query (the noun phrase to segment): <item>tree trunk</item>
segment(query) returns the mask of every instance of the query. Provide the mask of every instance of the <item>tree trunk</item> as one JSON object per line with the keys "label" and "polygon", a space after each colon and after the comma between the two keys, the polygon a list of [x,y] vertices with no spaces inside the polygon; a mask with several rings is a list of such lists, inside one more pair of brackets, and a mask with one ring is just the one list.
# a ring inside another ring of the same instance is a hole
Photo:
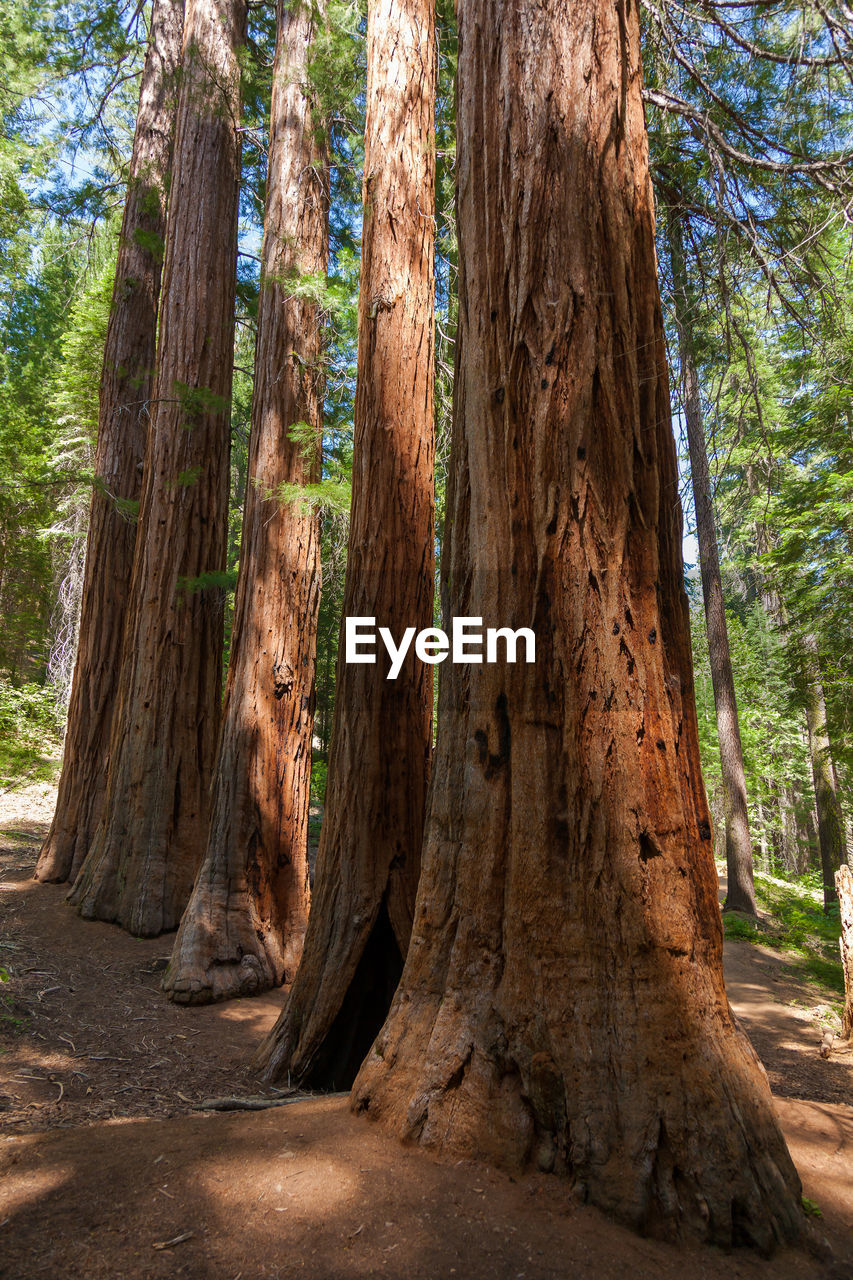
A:
{"label": "tree trunk", "polygon": [[[433,0],[372,0],[368,7],[368,70],[363,229],[352,507],[343,616],[372,617],[399,639],[407,627],[426,628],[432,624],[434,558],[433,445],[434,173],[435,18]],[[418,879],[431,739],[432,670],[409,655],[397,680],[385,679],[389,669],[381,643],[376,665],[346,664],[340,650],[325,812],[303,961],[281,1016],[258,1054],[270,1079],[285,1075],[318,1086],[348,1086],[387,1012],[408,946]]]}
{"label": "tree trunk", "polygon": [[229,473],[229,404],[232,380],[239,170],[239,51],[247,18],[244,0],[188,0],[164,269],[155,411],[147,450],[118,709],[113,725],[104,812],[90,852],[70,895],[83,916],[116,922],[142,936],[177,927],[202,856],[209,817],[209,793],[220,713],[223,598],[220,576],[224,569]]}
{"label": "tree trunk", "polygon": [[687,430],[703,595],[721,763],[726,839],[727,890],[724,908],[757,915],[753,877],[753,862],[748,815],[745,771],[727,627],[707,452],[692,333],[691,304],[687,281],[680,220],[683,215],[676,197],[670,208],[668,231],[674,283],[674,305],[679,338],[679,354],[684,386],[684,407]]}
{"label": "tree trunk", "polygon": [[836,873],[845,861],[846,849],[843,813],[839,801],[835,769],[828,732],[826,706],[819,665],[817,646],[813,636],[806,636],[803,641],[808,743],[813,775],[825,908],[827,912],[836,901]]}
{"label": "tree trunk", "polygon": [[786,874],[791,876],[799,874],[800,852],[798,827],[796,817],[793,788],[789,783],[781,783],[778,798],[779,811],[781,862]]}
{"label": "tree trunk", "polygon": [[176,71],[180,62],[184,0],[155,0],[143,75],[102,372],[94,486],[89,521],[78,648],[67,721],[63,763],[55,813],[35,871],[37,880],[61,882],[75,877],[89,849],[102,812],[112,720],[120,674],[122,645],[132,571],[138,506],[154,376],[157,315],[177,90]]}
{"label": "tree trunk", "polygon": [[[206,855],[178,934],[164,987],[174,1001],[198,1003],[258,992],[294,977],[302,950],[309,904],[307,847],[317,623],[320,586],[319,516],[313,507],[280,498],[280,487],[318,479],[322,432],[321,312],[318,303],[290,290],[295,279],[325,277],[328,267],[328,168],[306,78],[314,24],[308,7],[279,0],[259,312],[248,485],[223,725],[212,793],[212,819]],[[310,422],[316,434],[315,445],[288,435],[295,423]]]}
{"label": "tree trunk", "polygon": [[769,1246],[798,1234],[800,1186],[776,1122],[764,1070],[730,1012],[723,983],[722,936],[708,809],[701,778],[681,540],[682,526],[654,248],[654,219],[643,111],[637,6],[604,3],[460,0],[457,103],[460,296],[448,538],[441,572],[449,612],[535,629],[536,664],[451,666],[443,673],[422,874],[410,950],[392,1010],[354,1084],[353,1104],[401,1135],[441,1152],[558,1172],[572,1178],[578,1195],[649,1233]]}
{"label": "tree trunk", "polygon": [[[837,778],[828,731],[825,699],[815,638],[807,634],[803,639],[802,673],[806,692],[806,714],[807,736],[814,786],[816,826],[820,848],[825,911],[837,900],[834,877],[846,854],[846,843],[843,814],[838,798]],[[785,631],[789,625],[788,609],[780,593],[762,572],[760,579],[763,607],[768,620],[779,630]],[[766,524],[755,522],[756,547],[761,557],[771,550],[772,540]],[[753,468],[749,465],[746,472],[749,497],[754,498],[757,492]],[[767,466],[776,465],[771,457]],[[797,856],[797,872],[800,860]]]}
{"label": "tree trunk", "polygon": [[770,869],[768,840],[763,801],[759,795],[757,803],[757,807],[760,830],[759,845],[760,852],[759,856],[760,870],[765,874],[769,874]]}
{"label": "tree trunk", "polygon": [[845,1005],[843,1010],[841,1036],[849,1040],[853,1037],[853,873],[846,864],[835,873],[835,882],[841,917],[841,936],[839,941],[845,986]]}

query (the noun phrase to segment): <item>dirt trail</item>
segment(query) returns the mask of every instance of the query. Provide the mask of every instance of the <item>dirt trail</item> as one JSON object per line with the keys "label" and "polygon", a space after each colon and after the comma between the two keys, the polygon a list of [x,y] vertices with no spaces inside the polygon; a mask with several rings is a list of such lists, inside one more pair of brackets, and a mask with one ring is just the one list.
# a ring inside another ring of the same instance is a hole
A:
{"label": "dirt trail", "polygon": [[208,1095],[260,1093],[247,1063],[253,1048],[277,1015],[282,993],[203,1009],[172,1007],[158,992],[169,939],[139,941],[110,926],[83,923],[65,904],[63,887],[38,885],[30,879],[45,816],[20,807],[0,817],[0,962],[13,977],[0,991],[0,1259],[0,1277],[23,1280],[33,1277],[140,1280],[176,1276],[215,1280],[304,1275],[317,1280],[383,1275],[408,1280],[535,1280],[743,1278],[852,1280],[853,1260],[853,1068],[848,1054],[819,1059],[821,993],[790,971],[790,957],[740,942],[725,947],[730,998],[768,1069],[783,1126],[809,1200],[821,1207],[817,1231],[830,1243],[823,1256],[790,1250],[768,1262],[740,1253],[678,1249],[638,1238],[571,1200],[564,1183],[540,1174],[514,1180],[468,1161],[450,1167],[399,1146],[366,1121],[350,1116],[345,1098],[313,1099],[254,1114],[194,1113],[193,1103]]}
{"label": "dirt trail", "polygon": [[166,1001],[159,988],[173,938],[137,939],[114,926],[82,921],[65,902],[67,886],[39,884],[31,878],[42,830],[20,823],[0,837],[0,964],[14,976],[0,991],[0,1120],[7,1131],[78,1125],[100,1119],[138,1115],[165,1117],[189,1113],[193,1104],[210,1095],[258,1092],[259,1087],[248,1066],[247,1046],[254,1046],[278,1015],[284,992],[202,1008],[182,1009]]}
{"label": "dirt trail", "polygon": [[[803,973],[803,962],[795,954],[744,941],[726,940],[724,947],[725,978],[730,1003],[743,1024],[766,1069],[775,1097],[811,1099],[820,1102],[853,1104],[853,1044],[835,1040],[829,1060],[821,1059],[818,1050],[826,1028],[840,1029],[840,1018],[832,1011],[840,998]],[[718,866],[721,904],[725,900],[726,880],[724,866]]]}
{"label": "dirt trail", "polygon": [[828,1061],[818,1056],[825,1016],[830,1007],[830,994],[798,975],[796,961],[788,954],[747,942],[727,940],[724,947],[726,982],[730,1003],[743,1024],[766,1069],[774,1096],[782,1098],[805,1098],[820,1102],[853,1104],[853,1045],[836,1040]]}

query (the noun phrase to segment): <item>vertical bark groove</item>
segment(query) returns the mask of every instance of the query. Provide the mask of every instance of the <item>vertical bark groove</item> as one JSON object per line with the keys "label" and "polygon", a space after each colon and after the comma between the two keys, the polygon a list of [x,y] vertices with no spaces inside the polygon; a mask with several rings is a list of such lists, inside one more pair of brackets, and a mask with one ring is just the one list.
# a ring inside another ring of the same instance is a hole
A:
{"label": "vertical bark groove", "polygon": [[709,814],[700,774],[675,458],[656,270],[636,5],[459,1],[457,221],[460,239],[460,304],[447,546],[441,571],[448,612],[534,627],[538,640],[535,666],[448,666],[440,686],[438,731],[415,920],[404,973],[389,1016],[355,1082],[352,1103],[398,1134],[437,1151],[550,1170],[571,1177],[577,1194],[647,1233],[771,1247],[800,1229],[799,1182],[774,1117],[766,1076],[726,1002]]}
{"label": "vertical bark groove", "polygon": [[[209,817],[209,792],[220,712],[223,594],[215,576],[224,570],[229,468],[229,410],[232,378],[239,172],[239,49],[245,35],[245,0],[188,0],[162,290],[155,410],[148,441],[119,698],[111,735],[109,772],[102,821],[70,896],[84,917],[114,921],[143,936],[177,927],[202,856]],[[214,582],[198,583],[213,573]]]}
{"label": "vertical bark groove", "polygon": [[38,880],[59,882],[75,878],[88,851],[102,812],[111,727],[120,675],[122,646],[134,552],[137,512],[154,380],[157,315],[177,90],[176,73],[180,63],[184,0],[155,0],[143,73],[101,380],[98,430],[85,565],[78,652],[75,665],[56,810],[34,873]]}
{"label": "vertical bark groove", "polygon": [[[433,0],[372,0],[368,7],[368,72],[363,199],[364,203],[352,507],[343,616],[372,616],[399,638],[406,627],[426,628],[432,621],[434,557],[433,476],[433,330],[435,19]],[[325,813],[302,964],[278,1022],[258,1054],[270,1079],[286,1075],[316,1084],[351,1083],[353,1067],[335,1058],[332,1048],[349,1042],[342,1026],[342,1009],[370,1009],[375,1034],[387,1009],[362,1004],[351,987],[383,909],[391,926],[377,935],[390,950],[386,967],[400,966],[408,944],[418,878],[430,749],[432,698],[431,670],[410,654],[397,681],[386,680],[387,665],[347,665],[340,656]]]}
{"label": "vertical bark groove", "polygon": [[[255,376],[249,472],[231,653],[206,855],[177,937],[164,988],[174,1001],[198,1003],[256,992],[294,977],[301,954],[309,906],[307,846],[317,622],[320,585],[319,520],[316,511],[280,497],[279,488],[318,478],[322,431],[321,315],[318,304],[300,295],[291,283],[306,276],[325,278],[328,267],[328,166],[306,78],[314,24],[307,4],[279,2]],[[305,456],[305,442],[290,440],[289,429],[301,422],[311,423],[316,435],[313,457]]]}

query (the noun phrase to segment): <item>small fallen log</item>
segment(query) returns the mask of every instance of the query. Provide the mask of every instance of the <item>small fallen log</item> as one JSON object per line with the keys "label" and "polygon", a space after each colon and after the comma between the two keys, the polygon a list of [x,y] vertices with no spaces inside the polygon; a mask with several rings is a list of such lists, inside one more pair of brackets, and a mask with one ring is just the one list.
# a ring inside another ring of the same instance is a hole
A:
{"label": "small fallen log", "polygon": [[282,1106],[319,1097],[330,1098],[340,1098],[350,1096],[348,1091],[319,1094],[293,1089],[282,1091],[276,1097],[258,1096],[237,1096],[209,1098],[193,1106],[194,1111],[255,1111]]}
{"label": "small fallen log", "polygon": [[286,1105],[306,1098],[312,1095],[295,1092],[291,1095],[274,1097],[256,1096],[207,1098],[193,1106],[193,1110],[200,1111],[256,1111]]}

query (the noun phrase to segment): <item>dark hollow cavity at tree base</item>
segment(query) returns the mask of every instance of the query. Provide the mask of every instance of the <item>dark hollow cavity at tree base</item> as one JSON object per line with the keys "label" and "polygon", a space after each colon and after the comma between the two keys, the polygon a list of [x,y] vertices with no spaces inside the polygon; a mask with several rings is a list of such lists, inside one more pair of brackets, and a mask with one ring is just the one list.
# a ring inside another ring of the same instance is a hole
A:
{"label": "dark hollow cavity at tree base", "polygon": [[350,1089],[365,1057],[385,1020],[402,973],[403,963],[383,899],[377,919],[369,936],[355,973],[334,1022],[301,1081],[306,1087],[334,1091]]}
{"label": "dark hollow cavity at tree base", "polygon": [[[386,1018],[403,970],[403,959],[383,899],[375,922],[369,934],[354,974],[330,1028],[319,1045],[311,1054],[306,1066],[293,1077],[287,1073],[292,1083],[314,1090],[336,1092],[350,1089],[367,1054]],[[281,1079],[285,1073],[279,1068],[268,1073],[268,1079]]]}

